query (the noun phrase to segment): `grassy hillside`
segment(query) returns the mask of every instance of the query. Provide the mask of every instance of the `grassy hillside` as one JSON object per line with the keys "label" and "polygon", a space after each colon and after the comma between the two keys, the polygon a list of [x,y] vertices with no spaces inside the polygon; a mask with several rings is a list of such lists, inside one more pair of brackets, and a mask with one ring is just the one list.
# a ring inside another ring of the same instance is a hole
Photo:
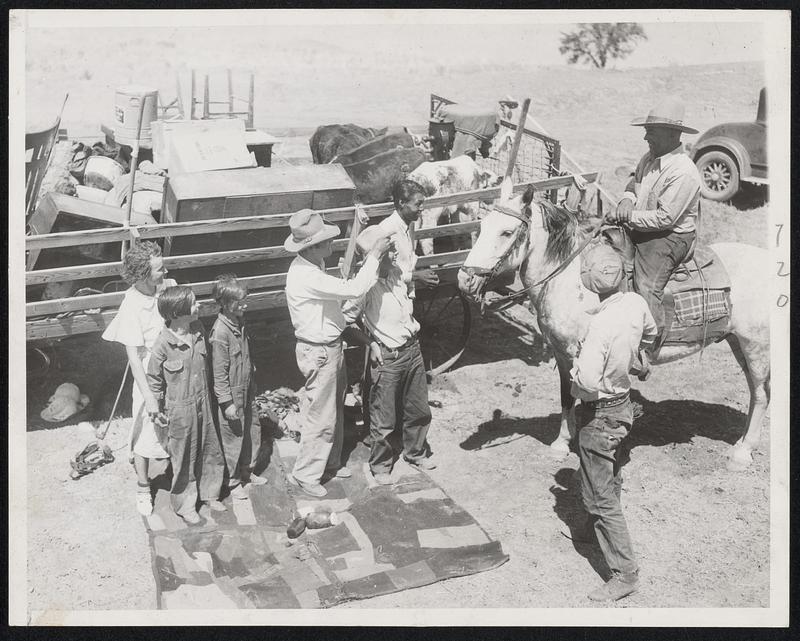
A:
{"label": "grassy hillside", "polygon": [[[99,136],[100,122],[112,122],[115,88],[132,83],[157,87],[167,103],[176,95],[176,75],[180,75],[183,92],[188,102],[189,69],[212,70],[212,97],[226,97],[224,68],[251,68],[256,74],[255,125],[278,135],[335,122],[353,122],[363,125],[410,125],[421,131],[427,127],[429,95],[432,91],[460,101],[487,104],[506,94],[532,98],[531,115],[587,170],[603,170],[605,185],[618,193],[622,181],[613,174],[616,167],[633,165],[645,150],[642,129],[628,126],[632,118],[646,114],[654,103],[667,94],[679,94],[687,104],[686,121],[701,131],[717,122],[754,119],[759,89],[764,83],[764,65],[753,63],[615,70],[536,66],[535,45],[531,45],[531,58],[509,65],[486,64],[447,66],[416,49],[401,59],[375,50],[360,55],[311,40],[295,40],[287,30],[279,38],[266,36],[260,29],[141,29],[29,30],[26,54],[27,119],[33,121],[50,119],[67,90],[71,94],[62,120],[72,136]],[[718,217],[721,224],[735,218],[735,229],[749,231],[743,217],[713,203],[708,209],[707,224]],[[306,148],[303,138],[292,141],[293,147]],[[246,86],[237,86],[237,95],[246,95]],[[683,137],[690,143],[696,136]]]}

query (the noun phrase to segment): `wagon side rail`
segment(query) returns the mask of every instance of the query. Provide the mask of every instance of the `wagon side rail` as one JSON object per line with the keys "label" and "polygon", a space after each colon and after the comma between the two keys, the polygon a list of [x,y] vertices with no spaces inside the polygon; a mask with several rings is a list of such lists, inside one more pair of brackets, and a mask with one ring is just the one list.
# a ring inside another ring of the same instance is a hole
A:
{"label": "wagon side rail", "polygon": [[[88,244],[129,241],[133,238],[154,239],[182,236],[287,227],[291,213],[287,213],[108,229],[99,229],[26,236],[26,251],[78,246]],[[114,315],[124,295],[124,291],[26,302],[26,340],[40,340],[103,331]],[[231,265],[250,261],[288,257],[292,255],[281,246],[267,247],[164,257],[167,269],[180,269],[213,265]],[[26,271],[25,276],[27,286],[55,282],[93,279],[120,275],[121,262],[95,264]],[[241,278],[251,290],[248,300],[248,310],[261,310],[285,307],[284,287],[286,272]],[[443,278],[451,279],[468,254],[468,249],[418,257],[418,267],[431,267]],[[423,207],[430,208],[498,198],[501,188],[496,187],[428,198]],[[469,233],[479,228],[479,221],[449,224],[417,231],[415,238],[438,238]],[[217,310],[216,303],[209,298],[213,284],[209,281],[184,283],[193,289],[199,300],[201,316],[214,315]],[[560,176],[553,178],[514,185],[514,193],[523,192],[530,184],[540,191],[548,191],[569,186],[573,176]],[[320,210],[329,222],[349,221],[354,218],[355,207]],[[390,202],[363,206],[363,211],[371,218],[380,218],[390,214],[395,208]],[[334,252],[344,252],[348,239],[334,240]],[[596,173],[587,173],[582,177],[591,182],[596,178]],[[330,268],[331,273],[339,272],[337,268]]]}

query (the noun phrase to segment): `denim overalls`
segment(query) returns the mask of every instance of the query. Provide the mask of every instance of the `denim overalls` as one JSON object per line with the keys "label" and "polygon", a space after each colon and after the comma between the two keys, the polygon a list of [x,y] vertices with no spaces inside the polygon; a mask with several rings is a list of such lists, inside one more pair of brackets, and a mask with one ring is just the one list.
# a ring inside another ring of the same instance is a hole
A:
{"label": "denim overalls", "polygon": [[224,463],[208,386],[208,373],[207,352],[202,324],[197,320],[190,325],[190,345],[181,341],[168,328],[164,328],[154,344],[147,372],[149,386],[156,397],[160,401],[169,421],[166,433],[158,435],[170,457],[172,468],[171,502],[176,514],[189,514],[195,511],[197,500],[206,501],[219,499],[224,472]]}

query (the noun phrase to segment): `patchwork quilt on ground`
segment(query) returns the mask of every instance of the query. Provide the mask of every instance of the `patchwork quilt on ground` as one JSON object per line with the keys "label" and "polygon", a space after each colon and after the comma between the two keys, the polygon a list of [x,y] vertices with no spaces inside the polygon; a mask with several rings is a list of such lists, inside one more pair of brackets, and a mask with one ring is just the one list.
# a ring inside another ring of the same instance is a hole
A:
{"label": "patchwork quilt on ground", "polygon": [[[159,609],[304,608],[325,608],[347,601],[372,597],[496,568],[508,559],[499,542],[492,540],[477,522],[424,473],[399,460],[392,474],[394,486],[378,486],[368,469],[368,448],[360,442],[349,446],[348,466],[353,472],[352,478],[327,480],[328,496],[314,500],[286,481],[286,472],[291,470],[299,445],[290,439],[275,441],[275,449],[264,475],[268,484],[249,488],[250,500],[223,499],[228,512],[200,511],[207,521],[203,527],[188,527],[171,511],[165,482],[156,494],[154,514],[143,518],[150,537],[153,570],[157,588],[157,602]],[[323,506],[338,514],[339,524],[324,529],[308,530],[290,542],[285,530],[294,517]]]}

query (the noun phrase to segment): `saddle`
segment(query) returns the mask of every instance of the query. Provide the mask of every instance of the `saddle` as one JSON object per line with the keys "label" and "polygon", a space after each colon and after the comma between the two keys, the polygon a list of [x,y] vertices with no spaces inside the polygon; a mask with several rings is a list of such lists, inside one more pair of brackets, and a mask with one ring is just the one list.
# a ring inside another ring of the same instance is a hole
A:
{"label": "saddle", "polygon": [[[729,333],[731,308],[730,299],[730,278],[722,263],[709,247],[702,245],[693,245],[684,261],[672,274],[665,290],[662,303],[665,315],[665,330],[660,344],[656,348],[656,355],[662,346],[700,343],[704,345],[721,340]],[[625,229],[615,224],[602,228],[601,235],[622,257],[626,276],[623,282],[627,291],[634,291],[633,284],[634,245]]]}

